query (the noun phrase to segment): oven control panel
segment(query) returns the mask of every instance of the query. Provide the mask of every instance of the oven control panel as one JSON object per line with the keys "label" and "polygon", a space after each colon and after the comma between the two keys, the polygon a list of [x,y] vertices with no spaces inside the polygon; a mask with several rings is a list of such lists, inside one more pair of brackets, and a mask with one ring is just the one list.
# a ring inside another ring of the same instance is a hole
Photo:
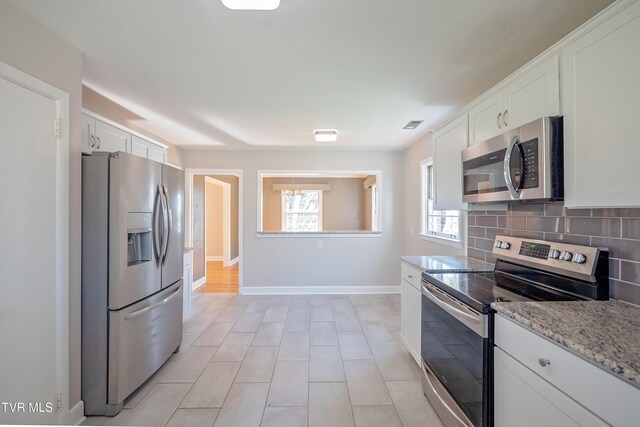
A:
{"label": "oven control panel", "polygon": [[601,249],[585,246],[515,237],[497,235],[494,244],[493,255],[498,258],[539,268],[554,271],[562,274],[579,277],[593,276]]}

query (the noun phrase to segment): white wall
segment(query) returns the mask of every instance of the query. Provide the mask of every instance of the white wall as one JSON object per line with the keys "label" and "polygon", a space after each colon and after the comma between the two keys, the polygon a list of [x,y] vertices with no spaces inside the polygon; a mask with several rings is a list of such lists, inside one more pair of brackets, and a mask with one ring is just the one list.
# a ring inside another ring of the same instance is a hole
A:
{"label": "white wall", "polygon": [[420,180],[420,162],[433,155],[432,133],[429,134],[408,147],[403,153],[404,195],[404,201],[402,213],[404,219],[403,234],[404,238],[403,255],[465,255],[465,249],[437,243],[431,239],[420,237],[420,199],[421,195]]}
{"label": "white wall", "polygon": [[[5,1],[0,1],[0,61],[29,74],[69,94],[70,98],[70,169],[69,173],[70,189],[70,224],[70,276],[69,293],[70,297],[69,354],[70,382],[69,387],[69,407],[72,408],[80,399],[80,320],[81,208],[81,111],[82,95],[81,90],[82,68],[82,55],[80,51],[47,29],[32,18],[15,8]],[[0,143],[11,143],[4,140]]]}
{"label": "white wall", "polygon": [[205,241],[205,253],[206,257],[223,257],[223,187],[212,183],[205,180],[205,228],[206,232]]}
{"label": "white wall", "polygon": [[[186,168],[244,169],[244,188],[243,287],[298,286],[397,286],[399,274],[399,258],[402,254],[402,218],[397,207],[402,205],[402,152],[382,152],[278,151],[274,150],[256,151],[233,151],[209,150],[185,151],[183,160]],[[358,238],[336,237],[257,237],[257,170],[382,170],[382,194],[381,198],[382,228],[382,237],[362,237]],[[323,249],[317,249],[317,240],[323,240]]]}

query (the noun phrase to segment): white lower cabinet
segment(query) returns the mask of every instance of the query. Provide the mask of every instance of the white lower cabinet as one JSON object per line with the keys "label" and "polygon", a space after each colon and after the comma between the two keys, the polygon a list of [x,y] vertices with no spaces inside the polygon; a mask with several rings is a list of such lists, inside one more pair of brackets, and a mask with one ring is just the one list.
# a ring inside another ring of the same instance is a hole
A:
{"label": "white lower cabinet", "polygon": [[[419,289],[415,287],[415,284],[420,282],[410,282],[401,277],[401,336],[410,353],[419,365],[420,364],[421,344],[421,293]],[[402,271],[409,271],[414,270],[411,276],[417,278],[421,277],[421,272],[403,263],[402,266]]]}
{"label": "white lower cabinet", "polygon": [[517,427],[540,426],[550,427],[579,426],[636,426],[640,417],[640,389],[549,340],[501,315],[495,315],[494,394],[495,426],[500,427]]}

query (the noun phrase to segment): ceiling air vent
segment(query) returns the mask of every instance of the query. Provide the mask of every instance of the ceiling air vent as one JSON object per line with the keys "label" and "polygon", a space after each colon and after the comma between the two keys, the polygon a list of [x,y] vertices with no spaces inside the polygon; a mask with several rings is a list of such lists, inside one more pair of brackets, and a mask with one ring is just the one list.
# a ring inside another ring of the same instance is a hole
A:
{"label": "ceiling air vent", "polygon": [[405,125],[403,129],[416,129],[422,122],[423,124],[423,120],[412,120]]}

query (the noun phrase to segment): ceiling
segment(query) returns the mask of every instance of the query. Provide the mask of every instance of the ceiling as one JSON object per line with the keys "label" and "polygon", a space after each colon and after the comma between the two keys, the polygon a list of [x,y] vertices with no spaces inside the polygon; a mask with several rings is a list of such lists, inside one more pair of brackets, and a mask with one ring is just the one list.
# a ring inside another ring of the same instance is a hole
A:
{"label": "ceiling", "polygon": [[[285,0],[276,11],[232,11],[223,6],[220,0],[11,0],[15,4],[84,52],[84,84],[143,118],[134,124],[184,148],[214,147],[231,149],[294,148],[401,149],[425,135],[431,127],[516,70],[612,2],[607,0]],[[340,131],[337,143],[315,143],[312,130],[319,128],[334,128]],[[409,120],[425,120],[415,131],[402,129]]]}

